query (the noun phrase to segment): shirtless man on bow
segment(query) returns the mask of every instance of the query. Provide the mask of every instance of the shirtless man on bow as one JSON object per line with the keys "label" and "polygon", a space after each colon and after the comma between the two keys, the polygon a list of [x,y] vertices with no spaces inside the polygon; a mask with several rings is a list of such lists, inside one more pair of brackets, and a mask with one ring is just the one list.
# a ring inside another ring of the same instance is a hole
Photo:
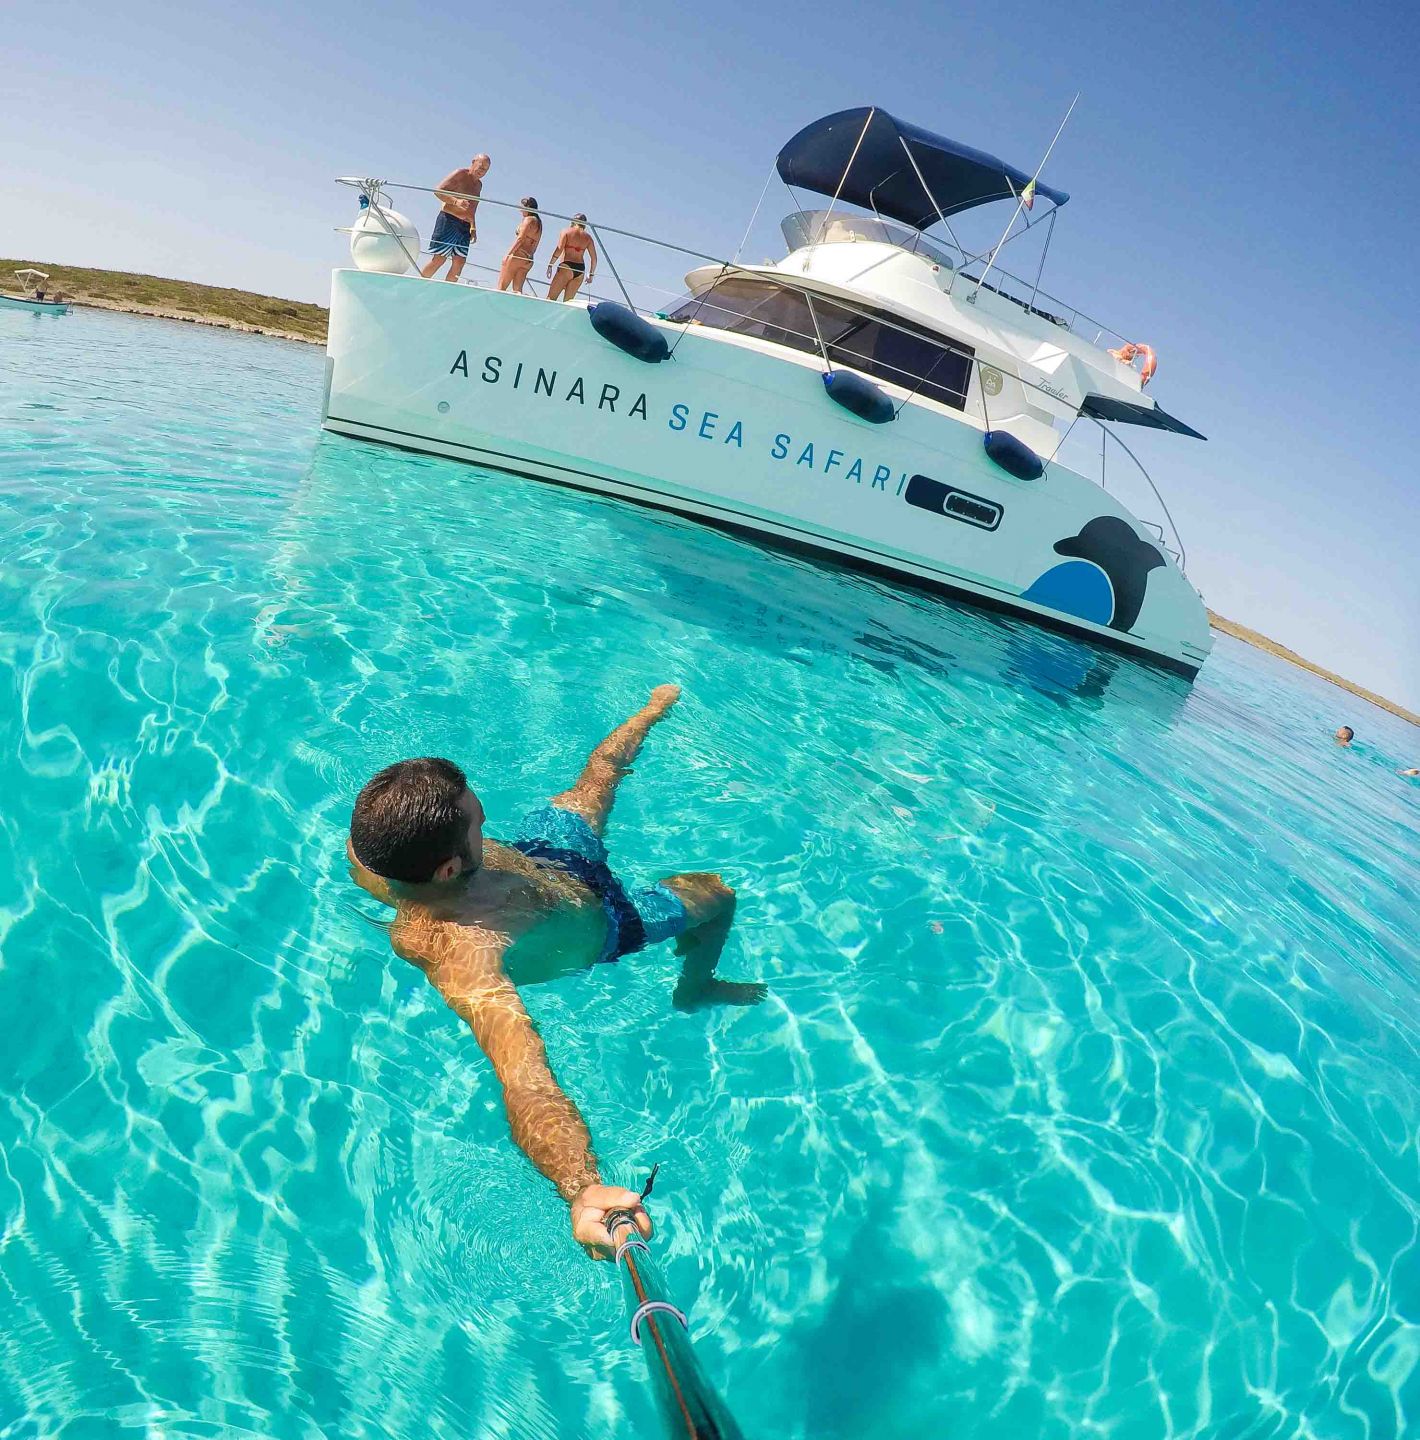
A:
{"label": "shirtless man on bow", "polygon": [[647,888],[631,891],[609,869],[603,835],[618,784],[634,762],[651,727],[665,716],[680,696],[678,686],[655,688],[647,704],[595,747],[575,784],[526,816],[509,844],[484,837],[484,811],[459,768],[447,759],[425,758],[402,761],[378,773],[362,790],[354,807],[347,850],[352,878],[395,912],[390,938],[395,953],[419,967],[474,1034],[502,1084],[513,1138],[569,1204],[573,1235],[594,1258],[612,1253],[604,1217],[611,1210],[629,1210],[644,1236],[651,1233],[650,1221],[636,1192],[602,1184],[587,1125],[553,1077],[541,1039],[519,997],[517,985],[545,980],[675,938],[683,965],[673,999],[678,1008],[694,1009],[714,1003],[753,1004],[765,997],[765,986],[722,981],[713,974],[734,914],[735,894],[716,873],[676,873]]}
{"label": "shirtless man on bow", "polygon": [[435,193],[442,203],[428,246],[431,257],[420,273],[425,278],[432,278],[446,261],[450,262],[448,281],[457,283],[468,257],[469,246],[477,241],[475,213],[483,179],[490,167],[490,156],[481,153],[474,156],[469,165],[452,171],[437,185]]}

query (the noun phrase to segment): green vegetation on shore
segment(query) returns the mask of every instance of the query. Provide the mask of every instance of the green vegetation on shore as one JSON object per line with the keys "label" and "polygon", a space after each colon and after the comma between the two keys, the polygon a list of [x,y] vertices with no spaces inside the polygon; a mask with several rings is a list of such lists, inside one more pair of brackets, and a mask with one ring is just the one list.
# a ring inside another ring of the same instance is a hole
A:
{"label": "green vegetation on shore", "polygon": [[48,273],[51,283],[78,304],[322,343],[326,340],[328,311],[319,305],[149,275],[77,267],[39,260],[0,259],[0,290],[19,292],[13,271],[33,267]]}

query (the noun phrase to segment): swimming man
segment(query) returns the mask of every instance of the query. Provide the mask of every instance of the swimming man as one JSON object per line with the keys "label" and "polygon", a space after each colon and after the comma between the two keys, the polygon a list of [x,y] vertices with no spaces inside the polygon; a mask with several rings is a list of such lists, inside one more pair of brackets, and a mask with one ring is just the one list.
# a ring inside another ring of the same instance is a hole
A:
{"label": "swimming man", "polygon": [[609,961],[676,936],[683,964],[673,1003],[686,1010],[716,1003],[753,1004],[764,997],[764,986],[721,981],[713,974],[734,914],[735,894],[716,873],[675,874],[646,889],[630,893],[610,870],[602,837],[619,783],[638,755],[648,732],[677,703],[679,688],[664,684],[653,691],[649,703],[596,746],[575,784],[526,817],[510,845],[484,838],[482,806],[453,762],[433,757],[402,761],[380,772],[362,789],[354,808],[347,851],[355,881],[397,912],[391,924],[392,949],[425,972],[450,1007],[469,1025],[502,1084],[513,1138],[569,1204],[574,1237],[596,1258],[612,1253],[604,1218],[609,1210],[628,1209],[645,1236],[651,1223],[634,1191],[603,1185],[588,1130],[574,1103],[560,1089],[516,986]]}
{"label": "swimming man", "polygon": [[476,209],[482,186],[482,180],[490,168],[490,156],[481,153],[474,156],[469,165],[452,171],[437,185],[435,193],[442,203],[428,246],[431,258],[420,271],[424,278],[432,278],[447,260],[449,264],[448,282],[458,282],[467,259],[470,245],[476,242]]}

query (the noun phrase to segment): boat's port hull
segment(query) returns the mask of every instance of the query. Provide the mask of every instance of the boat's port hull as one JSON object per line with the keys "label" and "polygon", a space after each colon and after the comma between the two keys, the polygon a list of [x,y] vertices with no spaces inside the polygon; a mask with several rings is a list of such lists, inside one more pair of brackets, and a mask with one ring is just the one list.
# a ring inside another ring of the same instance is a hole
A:
{"label": "boat's port hull", "polygon": [[986,457],[980,427],[940,406],[907,405],[890,425],[871,425],[830,402],[812,359],[667,326],[675,356],[659,365],[633,359],[595,333],[583,308],[409,278],[338,270],[332,295],[327,430],[476,462],[684,514],[719,527],[757,535],[1081,636],[1188,676],[1195,674],[1211,644],[1203,603],[1159,543],[1097,485],[1055,464],[1037,481],[1016,480]]}

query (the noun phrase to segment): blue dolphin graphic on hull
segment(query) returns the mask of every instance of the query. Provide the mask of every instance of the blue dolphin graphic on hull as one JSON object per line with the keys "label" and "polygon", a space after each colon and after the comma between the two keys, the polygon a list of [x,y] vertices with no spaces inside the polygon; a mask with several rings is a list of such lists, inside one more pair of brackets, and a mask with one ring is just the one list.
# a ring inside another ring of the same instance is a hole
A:
{"label": "blue dolphin graphic on hull", "polygon": [[1136,622],[1145,598],[1149,572],[1167,564],[1159,549],[1139,537],[1131,524],[1115,516],[1102,516],[1088,522],[1077,535],[1060,540],[1053,547],[1056,553],[1071,559],[1044,572],[1023,593],[1022,598],[1092,622],[1128,632]]}

